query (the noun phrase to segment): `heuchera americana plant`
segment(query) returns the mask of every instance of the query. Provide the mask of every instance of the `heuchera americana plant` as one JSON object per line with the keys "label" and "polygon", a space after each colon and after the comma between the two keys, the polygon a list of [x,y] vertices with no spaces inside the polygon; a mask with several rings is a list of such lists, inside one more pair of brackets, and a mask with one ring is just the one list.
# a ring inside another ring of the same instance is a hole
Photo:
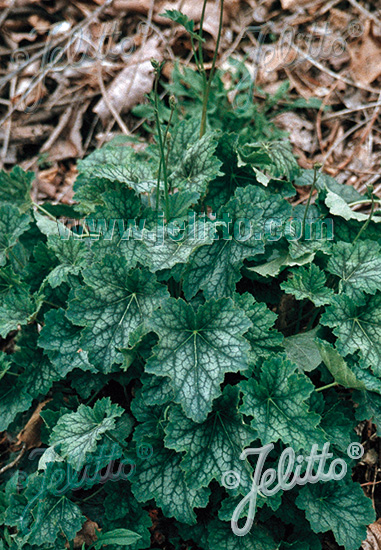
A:
{"label": "heuchera americana plant", "polygon": [[[154,137],[144,149],[134,147],[138,138],[116,139],[79,162],[74,206],[38,205],[29,199],[33,175],[18,168],[0,174],[0,334],[7,344],[0,356],[0,430],[17,435],[39,403],[43,402],[41,436],[44,453],[40,460],[24,458],[3,474],[0,489],[0,549],[18,550],[74,548],[74,538],[88,519],[101,529],[97,540],[81,547],[149,549],[160,543],[151,540],[152,523],[163,534],[162,548],[217,550],[319,550],[328,530],[346,550],[357,550],[366,535],[366,526],[375,519],[372,503],[350,476],[355,461],[346,455],[349,444],[360,440],[354,429],[363,420],[381,421],[381,237],[376,197],[340,184],[317,168],[301,171],[285,136],[271,123],[271,109],[286,90],[259,106],[253,103],[250,80],[242,65],[233,64],[228,78],[213,65],[213,80],[206,79],[201,52],[202,37],[181,13],[166,13],[191,33],[199,72],[176,67],[168,91],[172,96],[168,105],[158,102],[157,86],[162,66],[153,61],[157,82],[149,103],[135,110],[157,124],[145,124]],[[286,446],[307,455],[313,445],[330,442],[332,455],[348,461],[346,479],[303,486],[270,498],[258,497],[255,524],[248,535],[237,537],[229,524],[235,507],[250,488],[256,461],[238,458],[244,448],[275,444],[267,465],[275,467]],[[111,461],[129,473],[123,477],[89,475],[106,468]],[[291,204],[300,186],[311,186],[309,205]],[[240,484],[231,489],[222,482],[227,471],[237,472]],[[352,210],[354,204],[368,201],[371,215]],[[68,225],[56,219],[64,216],[73,220]]]}

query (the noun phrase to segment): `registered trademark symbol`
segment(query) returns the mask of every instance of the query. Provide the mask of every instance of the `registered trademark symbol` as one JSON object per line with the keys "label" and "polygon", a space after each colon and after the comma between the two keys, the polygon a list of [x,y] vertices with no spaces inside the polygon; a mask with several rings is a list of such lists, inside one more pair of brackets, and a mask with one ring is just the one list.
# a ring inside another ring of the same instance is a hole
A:
{"label": "registered trademark symbol", "polygon": [[230,470],[225,472],[222,476],[222,484],[225,488],[230,489],[236,489],[240,484],[240,474],[232,470]]}
{"label": "registered trademark symbol", "polygon": [[145,460],[151,457],[153,453],[153,448],[151,445],[147,444],[141,444],[137,449],[137,456],[141,459]]}
{"label": "registered trademark symbol", "polygon": [[348,446],[347,452],[348,456],[352,459],[359,459],[363,456],[364,452],[364,448],[363,447],[360,443],[354,442]]}

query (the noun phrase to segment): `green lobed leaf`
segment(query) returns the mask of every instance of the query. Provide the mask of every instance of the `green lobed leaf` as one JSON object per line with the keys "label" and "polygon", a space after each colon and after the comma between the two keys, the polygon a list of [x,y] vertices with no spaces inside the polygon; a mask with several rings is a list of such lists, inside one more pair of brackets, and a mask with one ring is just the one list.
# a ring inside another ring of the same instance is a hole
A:
{"label": "green lobed leaf", "polygon": [[374,521],[375,515],[371,501],[365,496],[359,484],[330,482],[311,485],[307,485],[301,489],[300,493],[296,500],[297,506],[304,510],[313,530],[317,533],[322,533],[332,530],[338,544],[345,547],[345,550],[358,550],[366,536],[366,525]]}
{"label": "green lobed leaf", "polygon": [[35,176],[33,172],[25,172],[20,166],[15,166],[10,173],[0,170],[0,204],[7,203],[18,207],[22,211],[26,211],[31,205],[30,190],[31,192],[31,184]]}
{"label": "green lobed leaf", "polygon": [[278,543],[274,541],[270,534],[262,527],[254,525],[250,532],[245,536],[238,536],[233,533],[231,529],[230,523],[215,520],[210,523],[208,539],[208,550],[214,550],[218,548],[220,550],[253,550],[253,541],[255,541],[255,550],[277,550],[279,547]]}
{"label": "green lobed leaf", "polygon": [[275,351],[280,350],[283,340],[283,335],[273,328],[277,315],[268,309],[266,304],[255,301],[252,295],[247,292],[241,295],[235,294],[234,299],[235,303],[243,310],[251,321],[252,325],[245,335],[245,339],[249,341],[251,348],[251,355],[255,361],[260,357],[266,357]]}
{"label": "green lobed leaf", "polygon": [[71,369],[71,364],[64,368],[59,368],[51,362],[41,349],[37,347],[37,331],[30,330],[29,332],[23,332],[22,336],[17,343],[17,350],[12,356],[13,365],[18,369],[23,369],[23,373],[19,375],[19,382],[25,386],[29,394],[34,398],[42,395],[46,395],[54,382],[63,379]]}
{"label": "green lobed leaf", "polygon": [[78,163],[78,168],[79,174],[84,174],[88,177],[90,177],[122,183],[133,190],[138,193],[150,193],[156,186],[157,182],[149,163],[139,157],[131,147],[109,145],[95,151],[83,160]]}
{"label": "green lobed leaf", "polygon": [[314,389],[313,385],[304,374],[296,373],[297,366],[281,356],[276,356],[263,362],[261,373],[259,381],[251,379],[240,384],[243,394],[243,405],[240,410],[247,415],[253,417],[252,425],[257,431],[262,444],[274,443],[280,440],[285,444],[290,445],[296,452],[302,449],[309,450],[313,444],[324,443],[324,437],[319,427],[320,417],[316,413],[310,412],[307,401]]}
{"label": "green lobed leaf", "polygon": [[27,388],[21,383],[15,382],[15,377],[8,374],[1,378],[0,391],[0,432],[6,430],[11,422],[15,419],[17,414],[26,411],[31,406],[32,400],[32,396],[27,392]]}
{"label": "green lobed leaf", "polygon": [[41,306],[41,298],[38,297],[37,305],[31,296],[29,287],[26,284],[22,283],[15,288],[9,291],[2,299],[0,306],[0,336],[6,338],[10,332],[18,329],[19,325],[26,325],[33,317]]}
{"label": "green lobed leaf", "polygon": [[217,146],[217,142],[213,133],[206,133],[203,137],[191,144],[184,144],[184,148],[181,153],[181,157],[176,160],[178,161],[172,165],[176,167],[170,175],[170,180],[172,187],[182,189],[189,191],[196,192],[201,195],[205,195],[208,183],[213,179],[221,174],[219,170],[222,163],[214,154]]}
{"label": "green lobed leaf", "polygon": [[[222,236],[211,245],[202,246],[194,252],[189,261],[184,277],[184,293],[187,299],[191,299],[201,288],[207,298],[229,296],[233,294],[237,281],[241,278],[240,271],[244,258],[252,258],[264,252],[264,246],[255,224],[259,222],[262,217],[264,209],[259,202],[264,200],[260,189],[254,186],[237,189],[234,196],[225,207],[221,217],[225,225]],[[244,234],[239,233],[240,221],[244,221]]]}
{"label": "green lobed leaf", "polygon": [[226,386],[221,397],[214,402],[213,410],[203,423],[196,423],[186,417],[179,406],[170,411],[168,424],[166,428],[165,446],[180,452],[184,450],[185,454],[180,466],[185,472],[185,479],[189,487],[196,489],[207,487],[212,479],[216,479],[221,485],[224,474],[233,469],[240,477],[241,491],[250,490],[252,469],[249,463],[239,459],[242,452],[255,438],[255,431],[248,425],[243,422],[243,417],[238,411],[238,387]]}
{"label": "green lobed leaf", "polygon": [[299,167],[292,152],[291,144],[287,141],[273,141],[261,143],[258,142],[248,143],[238,148],[239,157],[241,165],[249,164],[256,168],[260,168],[270,173],[271,177],[278,178],[285,177],[292,180],[299,173]]}
{"label": "green lobed leaf", "polygon": [[54,543],[60,533],[63,533],[68,540],[73,540],[76,534],[81,528],[86,518],[83,516],[79,507],[64,496],[57,497],[52,495],[48,495],[44,498],[39,500],[38,504],[33,511],[34,521],[28,539],[31,544],[41,545],[42,540],[44,544]]}
{"label": "green lobed leaf", "polygon": [[85,326],[81,340],[81,349],[88,352],[89,361],[105,373],[110,372],[114,363],[123,363],[123,357],[120,350],[128,347],[133,332],[145,325],[153,311],[165,300],[168,294],[166,288],[157,282],[155,276],[147,271],[139,268],[132,270],[126,258],[108,255],[100,263],[96,263],[84,270],[83,274],[86,286],[79,288],[75,293],[75,299],[71,300],[67,316],[75,324]]}
{"label": "green lobed leaf", "polygon": [[332,301],[332,305],[328,307],[321,319],[321,323],[332,328],[334,333],[338,338],[336,345],[338,352],[344,357],[359,350],[362,359],[361,364],[365,367],[372,366],[376,375],[381,377],[381,294],[369,298],[367,303],[362,306],[358,306],[346,296],[336,296]]}
{"label": "green lobed leaf", "polygon": [[352,244],[340,242],[334,246],[332,255],[327,266],[327,270],[331,273],[340,277],[340,291],[345,294],[358,303],[362,301],[363,293],[374,294],[381,289],[381,247],[376,241],[365,240]]}
{"label": "green lobed leaf", "polygon": [[88,267],[91,263],[91,253],[88,246],[88,242],[71,238],[67,240],[63,240],[56,236],[50,235],[48,238],[48,248],[53,251],[59,263],[48,275],[47,280],[53,288],[55,288],[64,282],[68,282],[68,275],[78,275],[84,267]]}
{"label": "green lobed leaf", "polygon": [[64,309],[51,310],[46,313],[44,317],[45,322],[39,336],[38,345],[45,350],[49,358],[56,367],[61,373],[61,377],[64,378],[68,372],[76,368],[80,369],[84,371],[90,370],[96,372],[94,368],[89,362],[87,352],[81,350],[80,342],[81,336],[81,328],[73,325],[66,317]]}
{"label": "green lobed leaf", "polygon": [[163,308],[153,313],[149,325],[159,336],[159,343],[154,349],[154,354],[146,366],[146,372],[169,377],[174,391],[174,402],[180,403],[186,415],[196,422],[204,421],[212,407],[212,400],[220,395],[220,385],[223,381],[226,372],[236,372],[247,367],[247,355],[249,345],[242,336],[250,327],[251,323],[242,310],[235,307],[231,299],[209,300],[195,312],[192,306],[181,300],[170,299]]}
{"label": "green lobed leaf", "polygon": [[140,461],[136,475],[132,480],[132,490],[134,495],[139,502],[146,502],[153,498],[161,509],[166,517],[174,517],[178,520],[188,524],[196,524],[196,519],[194,508],[205,508],[208,502],[208,498],[210,493],[209,489],[203,488],[198,490],[189,488],[185,480],[185,475],[180,466],[182,455],[163,447],[158,439],[153,446],[153,453],[150,458]]}
{"label": "green lobed leaf", "polygon": [[147,249],[148,260],[144,263],[154,272],[164,269],[170,269],[179,263],[186,263],[193,252],[197,249],[204,245],[210,245],[213,241],[214,231],[212,224],[197,220],[187,226],[184,225],[184,231],[178,232],[182,227],[181,222],[173,223],[163,227],[164,235],[162,236],[157,232],[152,232],[148,231],[145,233],[144,244]]}

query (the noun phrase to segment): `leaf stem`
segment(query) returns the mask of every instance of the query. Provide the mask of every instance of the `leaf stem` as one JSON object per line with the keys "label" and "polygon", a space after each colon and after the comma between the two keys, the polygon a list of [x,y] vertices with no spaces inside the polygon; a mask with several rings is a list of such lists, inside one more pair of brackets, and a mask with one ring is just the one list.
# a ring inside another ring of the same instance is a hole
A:
{"label": "leaf stem", "polygon": [[339,385],[338,382],[334,382],[325,386],[315,389],[316,392],[320,392],[325,390]]}
{"label": "leaf stem", "polygon": [[353,246],[355,244],[362,234],[366,229],[370,223],[371,220],[374,212],[375,206],[375,202],[374,195],[372,195],[371,210],[368,218],[361,228],[354,240],[353,242]]}
{"label": "leaf stem", "polygon": [[201,69],[201,73],[203,74],[204,78],[204,82],[206,82],[206,73],[204,65],[203,52],[202,44],[203,34],[203,26],[205,15],[207,0],[203,0],[203,7],[202,9],[200,21],[199,38],[198,55],[199,59],[199,65]]}
{"label": "leaf stem", "polygon": [[57,222],[57,219],[51,214],[43,207],[37,203],[33,201],[32,200],[32,205],[34,206],[43,213],[47,216],[52,220],[55,222]]}
{"label": "leaf stem", "polygon": [[169,220],[169,198],[168,189],[167,168],[166,163],[164,146],[164,142],[161,129],[159,116],[158,93],[158,84],[161,72],[162,65],[161,65],[155,60],[150,60],[155,72],[154,94],[155,110],[154,108],[158,135],[160,154],[160,161],[158,178],[157,185],[157,203],[156,205],[158,210],[158,199],[160,187],[161,168],[163,171],[164,186],[165,204],[165,211],[166,219]]}
{"label": "leaf stem", "polygon": [[[348,206],[351,207],[359,205],[371,203],[372,201],[372,199],[364,199],[349,203],[348,202]],[[381,204],[381,199],[376,199],[373,197],[374,202],[378,204]]]}
{"label": "leaf stem", "polygon": [[314,167],[314,176],[313,181],[308,199],[304,214],[302,226],[302,233],[304,239],[305,237],[305,227],[307,216],[311,201],[314,190],[320,173],[318,171],[319,165],[315,164]]}
{"label": "leaf stem", "polygon": [[[52,220],[58,224],[58,222],[57,218],[48,212],[44,207],[33,201],[32,200],[32,205],[34,206]],[[90,235],[86,227],[84,226],[82,226],[83,232],[84,235],[88,237],[90,236]],[[72,234],[72,230],[70,228],[66,228],[71,232]]]}
{"label": "leaf stem", "polygon": [[[208,101],[210,93],[211,87],[212,82],[214,77],[217,57],[218,53],[222,30],[223,20],[223,16],[224,0],[220,0],[220,15],[218,32],[215,50],[212,62],[211,70],[209,76],[204,92],[202,112],[201,120],[200,133],[200,138],[202,138],[205,133]],[[206,2],[204,2],[203,11],[203,15],[205,11]],[[203,19],[202,17],[200,32],[202,32],[202,27]],[[205,75],[205,68],[204,73]]]}

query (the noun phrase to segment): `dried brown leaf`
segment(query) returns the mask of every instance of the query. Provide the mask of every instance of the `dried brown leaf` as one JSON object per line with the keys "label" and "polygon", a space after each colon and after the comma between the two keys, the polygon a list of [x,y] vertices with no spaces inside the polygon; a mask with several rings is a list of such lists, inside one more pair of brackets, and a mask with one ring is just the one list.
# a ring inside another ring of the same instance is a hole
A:
{"label": "dried brown leaf", "polygon": [[40,403],[34,411],[31,417],[25,426],[17,436],[17,446],[24,444],[26,449],[27,450],[41,446],[40,435],[40,427],[42,423],[42,419],[40,413],[43,408],[50,400],[50,398]]}
{"label": "dried brown leaf", "polygon": [[[154,79],[154,74],[150,59],[154,58],[161,62],[162,58],[162,50],[159,46],[159,40],[155,37],[148,40],[143,46],[130,56],[127,67],[121,71],[115,79],[111,83],[107,89],[108,100],[113,106],[118,113],[128,112],[134,106],[143,101],[145,95],[151,91]],[[112,116],[103,97],[96,105],[93,110],[100,118],[104,125]]]}
{"label": "dried brown leaf", "polygon": [[353,76],[356,81],[364,85],[369,85],[381,75],[381,40],[374,36],[372,23],[367,21],[364,28],[364,33],[359,47],[349,46],[349,52],[351,56],[351,71]]}
{"label": "dried brown leaf", "polygon": [[74,549],[78,549],[82,548],[83,544],[90,546],[93,542],[97,540],[96,530],[100,531],[100,527],[97,523],[87,519],[82,528],[77,534],[74,539],[73,544],[74,542]]}
{"label": "dried brown leaf", "polygon": [[363,542],[362,547],[363,550],[381,550],[381,518],[374,523],[370,525],[367,530],[367,539]]}

